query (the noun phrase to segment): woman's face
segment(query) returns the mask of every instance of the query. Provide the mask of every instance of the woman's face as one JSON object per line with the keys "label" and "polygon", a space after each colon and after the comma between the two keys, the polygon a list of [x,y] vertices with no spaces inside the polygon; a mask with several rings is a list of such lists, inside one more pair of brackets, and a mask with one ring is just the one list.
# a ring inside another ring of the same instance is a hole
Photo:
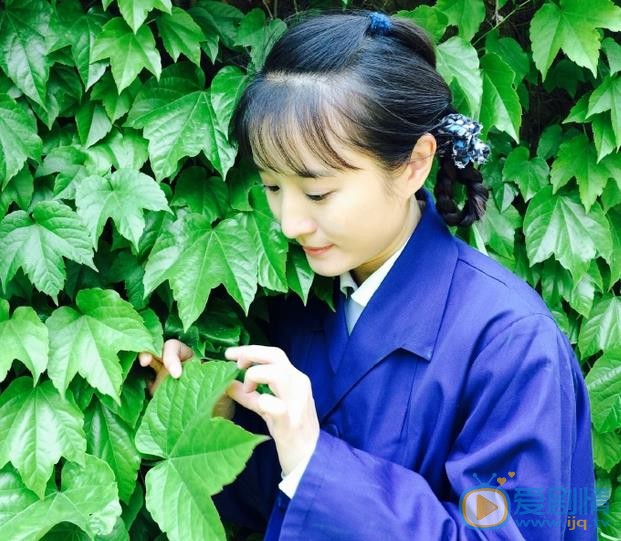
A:
{"label": "woman's face", "polygon": [[[384,263],[408,238],[420,217],[420,210],[413,195],[423,184],[431,164],[431,159],[422,160],[427,166],[421,166],[420,160],[409,165],[403,173],[388,180],[372,159],[365,155],[343,151],[344,158],[362,170],[326,172],[326,177],[309,179],[279,174],[269,171],[259,171],[266,190],[268,203],[285,236],[296,241],[304,247],[310,265],[315,273],[325,276],[337,276],[350,269],[354,277],[359,284]],[[328,248],[322,252],[313,252],[310,248]],[[392,193],[390,193],[387,183],[391,183]]]}

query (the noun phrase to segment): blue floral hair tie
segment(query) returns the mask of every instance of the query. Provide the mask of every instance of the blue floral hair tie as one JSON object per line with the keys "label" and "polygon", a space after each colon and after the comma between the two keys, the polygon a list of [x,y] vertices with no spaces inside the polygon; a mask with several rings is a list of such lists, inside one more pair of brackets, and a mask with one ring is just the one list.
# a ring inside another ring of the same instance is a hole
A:
{"label": "blue floral hair tie", "polygon": [[483,126],[478,122],[464,115],[458,113],[455,113],[444,116],[434,132],[438,139],[438,156],[442,156],[451,155],[456,166],[461,169],[465,168],[469,162],[480,164],[486,163],[490,153],[490,147],[479,139],[479,135]]}
{"label": "blue floral hair tie", "polygon": [[373,35],[387,35],[391,28],[392,24],[390,18],[386,15],[380,12],[375,11],[368,14],[371,21],[369,29],[369,33]]}

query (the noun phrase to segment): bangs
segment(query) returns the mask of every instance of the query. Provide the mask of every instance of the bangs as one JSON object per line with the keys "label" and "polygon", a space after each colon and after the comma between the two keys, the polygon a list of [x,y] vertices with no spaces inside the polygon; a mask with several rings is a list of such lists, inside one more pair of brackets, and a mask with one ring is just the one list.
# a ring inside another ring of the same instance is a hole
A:
{"label": "bangs", "polygon": [[[259,170],[306,178],[318,178],[333,175],[338,171],[363,169],[354,165],[342,156],[343,149],[364,151],[352,136],[356,131],[355,123],[348,115],[345,103],[354,96],[342,89],[348,85],[337,84],[332,76],[330,86],[325,80],[311,75],[281,76],[271,73],[248,93],[242,116],[236,124],[237,135],[242,151],[251,155]],[[340,98],[336,97],[332,89],[340,90]]]}

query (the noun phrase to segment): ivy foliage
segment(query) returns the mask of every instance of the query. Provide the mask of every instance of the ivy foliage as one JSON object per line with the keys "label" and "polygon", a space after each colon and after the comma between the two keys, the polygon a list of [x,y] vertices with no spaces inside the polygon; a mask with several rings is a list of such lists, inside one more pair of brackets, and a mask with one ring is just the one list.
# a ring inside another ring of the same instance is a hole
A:
{"label": "ivy foliage", "polygon": [[[229,364],[212,360],[228,346],[264,340],[265,298],[290,291],[306,302],[311,295],[329,302],[330,281],[314,276],[298,246],[289,244],[272,218],[255,169],[228,138],[231,117],[240,94],[260,67],[271,44],[286,30],[285,17],[298,10],[296,3],[277,2],[250,9],[215,0],[7,0],[0,8],[0,456],[0,539],[227,539],[234,529],[222,524],[210,499],[241,472],[254,447],[264,440],[211,413],[215,401],[238,374]],[[613,0],[441,0],[375,7],[422,24],[436,40],[438,69],[452,89],[455,107],[482,122],[493,153],[483,170],[491,195],[484,220],[455,233],[529,282],[542,296],[579,354],[591,399],[596,473],[602,491],[600,532],[609,539],[621,537],[621,293],[621,6]],[[166,380],[150,402],[145,391],[145,371],[134,362],[139,351],[160,352],[164,337],[180,337],[198,353],[179,380]],[[315,0],[303,8],[349,7]]]}

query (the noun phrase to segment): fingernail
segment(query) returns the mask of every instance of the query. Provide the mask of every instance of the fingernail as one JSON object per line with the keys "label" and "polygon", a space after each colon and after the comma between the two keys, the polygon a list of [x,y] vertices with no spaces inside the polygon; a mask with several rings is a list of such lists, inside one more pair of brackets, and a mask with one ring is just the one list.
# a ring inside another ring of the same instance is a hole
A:
{"label": "fingernail", "polygon": [[224,354],[227,359],[232,360],[235,358],[238,351],[238,347],[230,347],[225,350]]}
{"label": "fingernail", "polygon": [[182,371],[180,366],[176,364],[171,367],[170,372],[171,376],[172,376],[175,378],[179,378],[181,375]]}

